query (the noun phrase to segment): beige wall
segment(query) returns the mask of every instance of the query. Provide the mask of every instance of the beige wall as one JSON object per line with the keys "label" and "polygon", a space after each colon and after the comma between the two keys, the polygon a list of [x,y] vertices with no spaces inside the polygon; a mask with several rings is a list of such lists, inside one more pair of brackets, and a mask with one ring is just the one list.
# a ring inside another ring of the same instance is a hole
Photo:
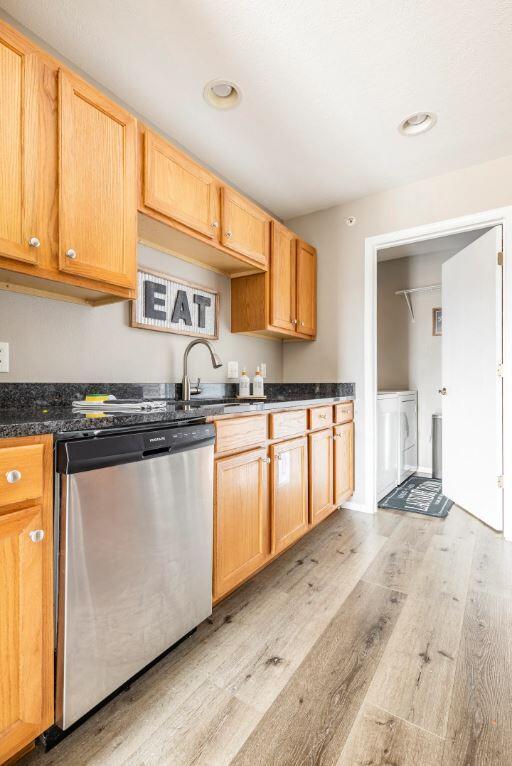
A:
{"label": "beige wall", "polygon": [[[9,293],[0,291],[0,341],[10,342],[10,373],[0,375],[0,382],[160,382],[181,380],[183,351],[191,339],[166,333],[130,328],[128,321],[130,303],[121,303],[96,308]],[[247,365],[251,377],[258,363],[266,362],[268,382],[280,382],[282,378],[282,343],[230,333],[230,282],[228,278],[139,244],[138,258],[140,264],[220,291],[221,314],[218,340],[213,342],[225,365],[213,371],[207,349],[199,347],[192,351],[189,362],[189,375],[210,382],[227,380],[227,361],[236,360]]]}
{"label": "beige wall", "polygon": [[[324,380],[356,381],[356,490],[353,501],[363,503],[364,451],[363,395],[364,375],[363,321],[364,303],[364,238],[512,204],[512,155],[497,160],[428,179],[295,219],[287,222],[294,230],[317,247],[319,255],[319,291],[318,340],[300,349],[291,344],[284,344],[283,379],[301,381]],[[345,218],[356,215],[356,226],[346,227]]]}
{"label": "beige wall", "polygon": [[437,392],[441,385],[441,360],[442,338],[432,334],[432,308],[441,306],[441,291],[420,293],[411,296],[415,318],[413,323],[404,297],[395,295],[396,290],[441,283],[442,263],[450,256],[434,253],[385,261],[378,264],[377,286],[378,290],[378,386],[379,390],[409,389],[418,391],[418,460],[420,469],[432,471],[431,417],[433,413],[441,410],[441,398]]}

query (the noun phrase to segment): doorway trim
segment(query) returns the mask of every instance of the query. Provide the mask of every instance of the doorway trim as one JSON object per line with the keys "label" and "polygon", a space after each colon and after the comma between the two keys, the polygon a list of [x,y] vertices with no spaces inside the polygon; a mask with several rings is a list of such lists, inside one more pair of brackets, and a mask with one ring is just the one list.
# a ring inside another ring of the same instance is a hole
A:
{"label": "doorway trim", "polygon": [[364,380],[365,474],[365,511],[375,513],[377,509],[376,482],[377,449],[376,436],[378,382],[377,377],[377,255],[379,250],[391,247],[498,225],[503,227],[503,376],[503,534],[506,540],[512,540],[512,392],[507,382],[512,380],[512,262],[512,207],[504,207],[366,238],[365,243],[364,312]]}

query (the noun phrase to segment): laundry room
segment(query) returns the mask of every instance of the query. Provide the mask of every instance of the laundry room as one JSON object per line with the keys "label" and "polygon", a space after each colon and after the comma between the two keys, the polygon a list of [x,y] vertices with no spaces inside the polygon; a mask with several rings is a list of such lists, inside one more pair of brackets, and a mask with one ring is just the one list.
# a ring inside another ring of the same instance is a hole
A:
{"label": "laundry room", "polygon": [[[477,393],[471,384],[468,364],[459,366],[458,379],[449,381],[451,364],[459,353],[468,354],[471,345],[484,341],[486,319],[479,311],[477,296],[484,285],[479,286],[479,253],[492,249],[496,236],[485,227],[389,247],[378,251],[377,261],[377,497],[380,506],[424,512],[428,515],[447,514],[453,502],[466,493],[467,482],[459,479],[458,456],[463,448],[466,408]],[[450,313],[449,338],[443,337],[443,309],[448,300]],[[449,468],[448,491],[443,477],[443,461]],[[469,332],[469,323],[474,324],[473,333]],[[465,289],[465,279],[472,283]],[[490,315],[489,326],[494,322]]]}

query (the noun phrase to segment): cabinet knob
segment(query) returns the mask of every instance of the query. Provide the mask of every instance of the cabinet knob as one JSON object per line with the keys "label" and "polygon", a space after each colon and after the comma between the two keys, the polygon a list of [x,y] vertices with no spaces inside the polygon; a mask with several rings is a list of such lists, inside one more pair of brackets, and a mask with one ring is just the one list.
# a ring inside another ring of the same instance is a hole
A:
{"label": "cabinet knob", "polygon": [[232,236],[232,232],[231,231],[227,231],[226,233],[226,237],[229,238],[233,237]]}
{"label": "cabinet knob", "polygon": [[269,457],[263,457],[261,459],[263,463],[270,464],[271,461]]}
{"label": "cabinet knob", "polygon": [[304,326],[304,321],[300,321],[300,326]]}
{"label": "cabinet knob", "polygon": [[211,223],[211,227],[216,229],[217,228],[219,227],[219,223],[218,221],[214,221]]}
{"label": "cabinet knob", "polygon": [[319,413],[319,417],[323,419],[326,419],[327,417],[327,413]]}
{"label": "cabinet knob", "polygon": [[71,248],[67,250],[65,254],[68,258],[73,260],[77,258],[77,254],[75,250]]}
{"label": "cabinet knob", "polygon": [[22,475],[20,471],[15,469],[10,471],[9,471],[5,474],[8,483],[13,484],[17,482],[21,479]]}
{"label": "cabinet knob", "polygon": [[439,388],[438,393],[444,396],[445,395],[447,395],[447,391],[446,387],[444,387],[440,389]]}
{"label": "cabinet knob", "polygon": [[277,456],[278,461],[279,460],[282,460],[282,455],[279,453]]}
{"label": "cabinet knob", "polygon": [[39,248],[41,243],[40,242],[39,238],[35,236],[31,236],[28,241],[29,246],[32,248]]}
{"label": "cabinet knob", "polygon": [[297,319],[292,319],[292,324],[297,325],[298,321]]}
{"label": "cabinet knob", "polygon": [[29,533],[29,537],[32,542],[37,543],[41,542],[44,538],[45,535],[44,530],[38,529],[39,530],[34,530],[30,532]]}

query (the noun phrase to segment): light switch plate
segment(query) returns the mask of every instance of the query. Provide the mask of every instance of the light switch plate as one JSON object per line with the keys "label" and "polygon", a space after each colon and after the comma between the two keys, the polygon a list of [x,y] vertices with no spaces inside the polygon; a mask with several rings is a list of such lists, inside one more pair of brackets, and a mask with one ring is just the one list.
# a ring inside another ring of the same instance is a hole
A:
{"label": "light switch plate", "polygon": [[230,361],[228,362],[228,366],[227,375],[228,379],[238,378],[239,374],[238,370],[239,370],[237,361]]}
{"label": "light switch plate", "polygon": [[266,363],[262,362],[260,365],[260,372],[262,377],[265,378],[266,378],[267,372]]}
{"label": "light switch plate", "polygon": [[0,342],[0,373],[9,373],[9,342]]}

